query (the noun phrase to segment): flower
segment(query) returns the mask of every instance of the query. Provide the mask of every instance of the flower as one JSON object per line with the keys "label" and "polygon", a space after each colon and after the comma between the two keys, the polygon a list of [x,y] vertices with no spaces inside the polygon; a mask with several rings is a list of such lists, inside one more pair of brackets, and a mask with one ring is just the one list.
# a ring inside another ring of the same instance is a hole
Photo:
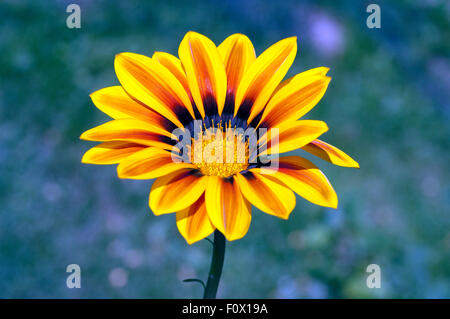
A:
{"label": "flower", "polygon": [[[201,240],[217,229],[229,240],[241,239],[249,229],[252,205],[264,212],[286,220],[295,207],[296,199],[294,192],[316,205],[337,208],[337,194],[326,177],[313,163],[299,156],[273,156],[301,148],[305,151],[339,166],[359,167],[358,163],[336,147],[317,138],[329,129],[325,122],[313,120],[298,120],[315,106],[323,96],[330,81],[327,67],[320,67],[306,71],[282,81],[294,60],[297,50],[296,37],[286,38],[274,44],[257,57],[251,42],[244,34],[232,34],[217,47],[209,38],[194,32],[187,32],[179,47],[179,58],[167,53],[155,52],[152,58],[132,53],[119,53],[115,59],[115,70],[121,86],[107,87],[91,94],[93,103],[114,120],[84,132],[80,139],[103,142],[85,152],[81,162],[93,164],[116,164],[119,178],[154,179],[149,198],[149,206],[155,215],[175,212],[178,229],[189,244]],[[249,128],[258,129],[256,154],[246,133]],[[223,162],[223,153],[232,155]],[[185,134],[182,139],[175,131]]]}

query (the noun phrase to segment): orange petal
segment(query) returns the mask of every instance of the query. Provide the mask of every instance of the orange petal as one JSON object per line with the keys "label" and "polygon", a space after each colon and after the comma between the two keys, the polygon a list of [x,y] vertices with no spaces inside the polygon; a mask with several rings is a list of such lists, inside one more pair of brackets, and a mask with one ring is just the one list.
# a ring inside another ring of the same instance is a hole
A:
{"label": "orange petal", "polygon": [[280,41],[271,46],[260,55],[250,67],[242,79],[237,90],[235,104],[234,116],[238,115],[242,118],[248,117],[249,124],[253,119],[264,107],[275,89],[281,81],[294,61],[297,49],[296,37],[291,37]]}
{"label": "orange petal", "polygon": [[260,155],[283,153],[298,149],[306,145],[327,131],[328,127],[326,123],[322,121],[312,120],[299,120],[301,121],[289,122],[278,129],[278,143],[276,140],[276,130],[270,129],[267,132],[260,140],[259,145],[263,145],[267,142],[266,150],[262,149],[260,151]]}
{"label": "orange petal", "polygon": [[90,149],[84,154],[82,159],[82,163],[91,164],[114,164],[118,163],[124,159],[137,152],[147,147],[140,144],[126,142],[116,141],[113,142],[105,142],[98,145]]}
{"label": "orange petal", "polygon": [[123,119],[113,120],[84,132],[80,137],[80,139],[92,141],[126,141],[151,146],[155,146],[167,149],[173,149],[173,141],[171,140],[172,134],[154,125],[140,120],[128,118],[129,119]]}
{"label": "orange petal", "polygon": [[171,121],[179,127],[183,127],[183,123],[189,122],[194,116],[193,110],[190,99],[181,83],[178,80],[169,70],[157,61],[143,55],[131,53],[119,53],[115,59],[115,68],[117,76],[123,87],[129,95],[141,102]]}
{"label": "orange petal", "polygon": [[224,66],[217,49],[214,43],[206,37],[198,33],[190,31],[186,34],[179,47],[179,56],[186,72],[190,90],[196,105],[202,117],[218,113],[221,116],[225,101],[227,86],[227,80]]}
{"label": "orange petal", "polygon": [[210,221],[207,213],[204,196],[203,194],[195,203],[188,207],[176,213],[176,219],[177,227],[182,236],[184,237],[188,244],[192,244],[198,241],[203,239],[211,234],[215,229],[215,228]]}
{"label": "orange petal", "polygon": [[178,170],[188,168],[194,168],[193,164],[181,162],[180,158],[174,154],[173,156],[177,161],[176,163],[172,157],[172,153],[155,147],[149,147],[133,154],[125,159],[118,165],[117,170],[119,178],[144,179],[151,179],[166,175]]}
{"label": "orange petal", "polygon": [[239,173],[233,176],[245,198],[253,205],[264,212],[286,220],[294,208],[296,201],[294,193],[288,188],[275,182],[261,174],[254,172],[249,172],[243,175]]}
{"label": "orange petal", "polygon": [[280,125],[285,122],[299,119],[301,117],[308,112],[318,103],[325,93],[331,78],[326,76],[318,75],[307,76],[301,73],[289,81],[289,83],[281,87],[272,97],[265,108],[259,124],[264,123],[266,127],[274,127]]}
{"label": "orange petal", "polygon": [[217,47],[224,63],[227,77],[227,87],[226,113],[234,113],[234,100],[238,86],[243,76],[250,66],[256,59],[254,47],[248,37],[242,34],[233,34],[227,38]]}
{"label": "orange petal", "polygon": [[205,194],[206,207],[210,220],[215,227],[224,234],[229,241],[242,238],[247,233],[251,220],[251,206],[243,197],[236,182],[232,179],[225,180],[216,176],[208,176],[208,183]]}
{"label": "orange petal", "polygon": [[359,164],[353,159],[341,150],[336,147],[329,144],[323,141],[316,139],[302,148],[304,150],[327,161],[339,166],[360,168]]}
{"label": "orange petal", "polygon": [[278,169],[274,168],[260,168],[250,169],[250,171],[265,174],[269,178],[274,180],[283,185],[290,188],[299,195],[313,203],[322,206],[336,208],[338,203],[337,195],[325,175],[311,162],[303,158],[296,156],[287,156],[279,159],[279,165]]}
{"label": "orange petal", "polygon": [[196,171],[188,169],[182,169],[156,179],[152,186],[149,198],[149,206],[155,215],[165,214],[180,211],[192,205],[205,191],[207,180],[205,176],[198,176]]}

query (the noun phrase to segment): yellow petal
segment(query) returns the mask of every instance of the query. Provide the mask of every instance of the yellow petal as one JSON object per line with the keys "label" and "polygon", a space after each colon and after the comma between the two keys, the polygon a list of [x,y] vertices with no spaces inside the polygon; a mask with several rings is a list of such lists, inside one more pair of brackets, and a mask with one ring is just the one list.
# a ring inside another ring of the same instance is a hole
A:
{"label": "yellow petal", "polygon": [[325,175],[311,162],[303,158],[296,156],[287,156],[279,159],[279,168],[260,168],[250,169],[250,171],[268,175],[265,176],[274,180],[281,184],[290,188],[299,195],[313,203],[322,206],[336,208],[338,203],[337,195]]}
{"label": "yellow petal", "polygon": [[242,79],[237,90],[235,104],[235,110],[234,115],[238,115],[238,110],[241,117],[245,118],[248,114],[248,123],[250,123],[253,119],[264,107],[275,89],[281,81],[294,61],[297,49],[296,37],[291,37],[280,41],[271,46],[260,55],[250,67]]}
{"label": "yellow petal", "polygon": [[294,193],[288,188],[273,181],[261,174],[254,172],[249,172],[243,175],[237,174],[233,176],[245,198],[253,205],[264,212],[286,220],[294,208],[296,201]]}
{"label": "yellow petal", "polygon": [[203,239],[211,234],[215,229],[215,228],[210,221],[207,213],[204,196],[202,195],[195,203],[188,207],[176,213],[176,219],[177,227],[182,236],[184,237],[188,244],[192,244],[198,241]]}
{"label": "yellow petal", "polygon": [[127,118],[135,118],[142,119],[151,118],[155,112],[149,109],[144,105],[134,100],[125,92],[121,86],[114,86],[101,89],[90,94],[91,99],[97,108],[114,119]]}
{"label": "yellow petal", "polygon": [[217,229],[223,233],[228,240],[234,240],[242,238],[247,233],[251,220],[251,206],[243,197],[236,182],[232,179],[225,180],[216,176],[208,176],[208,184],[205,193],[206,208],[211,222]]}
{"label": "yellow petal", "polygon": [[175,76],[185,89],[191,99],[191,95],[186,75],[180,60],[176,57],[168,53],[164,52],[155,52],[152,57],[164,66]]}
{"label": "yellow petal", "polygon": [[149,198],[149,206],[155,215],[165,214],[180,211],[193,204],[205,191],[207,180],[205,176],[198,176],[195,171],[188,169],[182,169],[156,179],[152,186]]}
{"label": "yellow petal", "polygon": [[325,76],[328,72],[330,69],[327,67],[322,67],[319,67],[307,70],[300,73],[294,76],[287,80],[283,81],[280,85],[281,86],[285,82],[291,81],[292,79],[296,79],[300,77],[307,77],[320,75],[321,76]]}
{"label": "yellow petal", "polygon": [[221,116],[225,101],[227,86],[227,80],[224,66],[216,47],[214,43],[206,37],[198,33],[190,31],[186,34],[179,47],[179,56],[186,72],[190,90],[196,105],[202,117],[218,113]]}
{"label": "yellow petal", "polygon": [[173,149],[173,143],[171,139],[172,135],[168,132],[152,124],[140,120],[128,118],[129,119],[121,119],[113,120],[84,132],[80,137],[80,139],[92,141],[126,141],[151,146],[157,146],[166,149]]}
{"label": "yellow petal", "polygon": [[256,59],[254,48],[249,38],[242,34],[233,34],[225,39],[218,47],[218,50],[224,63],[227,77],[227,100],[226,105],[230,108],[224,111],[227,113],[234,113],[234,101],[237,88],[243,76],[250,66]]}
{"label": "yellow petal", "polygon": [[118,163],[124,159],[137,152],[147,147],[140,144],[126,142],[116,141],[113,142],[105,142],[98,145],[90,149],[84,154],[82,159],[82,163],[91,164],[114,164]]}
{"label": "yellow petal", "polygon": [[[275,90],[272,95],[272,97],[276,95],[279,91],[283,89],[294,80],[298,82],[300,78],[307,78],[317,76],[325,77],[329,70],[329,68],[327,67],[318,67],[316,68],[310,69],[302,72],[285,80],[284,80],[279,84]],[[268,111],[266,111],[267,105],[264,109],[264,116],[261,116],[261,118],[266,117]],[[259,122],[258,126],[263,122],[262,118]]]}
{"label": "yellow petal", "polygon": [[151,179],[166,175],[181,169],[190,168],[194,168],[193,164],[181,162],[181,159],[175,155],[174,156],[178,162],[174,162],[172,158],[172,153],[155,147],[149,147],[133,154],[125,159],[118,165],[117,170],[119,178],[144,179]]}
{"label": "yellow petal", "polygon": [[310,153],[323,159],[336,165],[347,167],[353,167],[358,168],[360,167],[358,163],[348,155],[341,150],[336,147],[329,144],[323,141],[317,139],[306,145],[302,149]]}
{"label": "yellow petal", "polygon": [[139,119],[150,123],[171,133],[176,127],[174,124],[156,112],[147,107],[143,104],[132,99],[124,90],[121,86],[110,87],[104,88],[92,93],[90,96],[97,108],[114,119],[131,118]]}
{"label": "yellow petal", "polygon": [[277,87],[273,94],[274,95],[280,90],[283,88],[293,80],[296,79],[296,80],[301,77],[320,76],[324,76],[328,73],[329,69],[328,67],[318,67],[316,68],[310,69],[302,72],[285,80],[282,81]]}
{"label": "yellow petal", "polygon": [[[328,127],[326,123],[322,121],[312,120],[301,120],[299,121],[289,122],[278,129],[278,137],[275,130],[269,129],[259,141],[259,145],[263,145],[267,143],[266,149],[260,148],[260,155],[282,153],[298,149],[306,145],[327,131]],[[278,144],[276,141],[278,138]]]}
{"label": "yellow petal", "polygon": [[122,53],[115,56],[115,68],[118,79],[127,93],[171,121],[179,127],[183,127],[183,123],[190,121],[194,115],[190,99],[181,83],[178,80],[169,70],[157,61],[143,55],[131,53]]}
{"label": "yellow petal", "polygon": [[308,112],[318,103],[325,93],[331,78],[326,76],[318,75],[307,76],[301,73],[289,81],[289,83],[280,88],[272,97],[264,110],[263,114],[259,123],[265,123],[264,127],[275,127],[285,122],[299,119],[301,117]]}

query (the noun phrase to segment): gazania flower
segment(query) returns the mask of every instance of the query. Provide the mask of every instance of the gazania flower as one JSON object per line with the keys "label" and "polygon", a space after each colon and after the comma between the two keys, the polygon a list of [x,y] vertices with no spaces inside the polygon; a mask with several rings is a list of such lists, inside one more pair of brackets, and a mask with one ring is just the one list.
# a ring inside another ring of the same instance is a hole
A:
{"label": "gazania flower", "polygon": [[[92,102],[113,120],[82,133],[81,139],[103,142],[85,153],[81,162],[93,164],[119,164],[117,170],[119,178],[144,179],[156,179],[150,191],[149,206],[155,215],[175,213],[178,229],[189,244],[205,238],[217,229],[229,240],[241,239],[248,231],[252,217],[251,210],[252,205],[264,212],[283,219],[288,218],[296,203],[295,193],[314,204],[336,208],[338,201],[336,193],[326,177],[313,163],[299,156],[273,157],[275,155],[301,149],[336,165],[359,168],[358,163],[336,147],[317,138],[328,130],[325,122],[313,120],[298,120],[318,103],[324,94],[330,81],[326,67],[320,67],[301,73],[282,81],[294,60],[297,49],[296,38],[292,37],[277,42],[257,57],[251,42],[244,34],[231,35],[217,47],[211,40],[195,32],[188,32],[180,44],[178,52],[179,58],[167,53],[155,52],[152,57],[131,53],[119,53],[115,59],[115,70],[121,85],[105,88],[91,94]],[[258,155],[253,159],[248,140],[241,132],[250,128],[267,129],[267,133],[258,135]],[[187,134],[193,143],[187,156],[191,161],[179,160],[185,155],[177,146],[181,139],[172,132],[176,129]],[[211,160],[211,156],[204,152],[210,146],[234,153],[228,161]],[[194,123],[200,123],[201,135],[194,133]],[[270,165],[260,159],[271,153]],[[228,128],[235,132],[231,140],[226,133]],[[196,161],[191,151],[204,155]],[[245,150],[238,154],[237,147]],[[278,130],[271,134],[273,128]]]}

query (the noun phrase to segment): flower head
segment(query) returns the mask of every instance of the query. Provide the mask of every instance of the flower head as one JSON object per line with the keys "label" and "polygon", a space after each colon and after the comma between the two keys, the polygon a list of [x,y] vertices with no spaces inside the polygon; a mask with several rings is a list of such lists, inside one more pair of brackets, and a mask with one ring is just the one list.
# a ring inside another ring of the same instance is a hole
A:
{"label": "flower head", "polygon": [[179,47],[178,58],[168,53],[156,52],[150,57],[132,53],[120,53],[115,58],[115,70],[121,85],[102,89],[91,94],[94,105],[114,119],[81,134],[81,139],[103,142],[85,153],[81,162],[95,164],[119,164],[117,170],[119,178],[156,179],[150,192],[149,205],[155,215],[175,213],[179,231],[190,244],[202,239],[217,229],[229,240],[241,239],[247,232],[250,224],[252,205],[264,212],[286,220],[295,206],[296,198],[294,192],[316,205],[337,208],[337,195],[324,174],[311,162],[298,156],[279,157],[278,154],[300,149],[340,166],[359,167],[358,163],[337,148],[317,138],[329,129],[323,121],[298,120],[314,107],[324,95],[330,80],[326,74],[329,68],[321,67],[306,71],[282,81],[294,60],[297,49],[296,37],[292,37],[277,42],[257,57],[251,42],[244,34],[231,35],[217,47],[209,38],[194,32],[187,32]]}

